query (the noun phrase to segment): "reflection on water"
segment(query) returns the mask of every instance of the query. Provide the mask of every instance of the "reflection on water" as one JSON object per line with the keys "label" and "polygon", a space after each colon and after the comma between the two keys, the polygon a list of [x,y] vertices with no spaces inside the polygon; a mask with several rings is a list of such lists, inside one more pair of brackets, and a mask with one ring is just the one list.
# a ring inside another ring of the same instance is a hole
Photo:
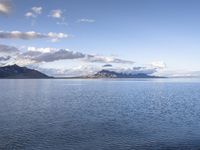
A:
{"label": "reflection on water", "polygon": [[196,150],[200,149],[200,83],[198,79],[193,80],[177,79],[125,80],[51,80],[0,80],[0,149],[4,150],[67,150],[136,150],[174,150],[181,149],[185,150],[189,149]]}

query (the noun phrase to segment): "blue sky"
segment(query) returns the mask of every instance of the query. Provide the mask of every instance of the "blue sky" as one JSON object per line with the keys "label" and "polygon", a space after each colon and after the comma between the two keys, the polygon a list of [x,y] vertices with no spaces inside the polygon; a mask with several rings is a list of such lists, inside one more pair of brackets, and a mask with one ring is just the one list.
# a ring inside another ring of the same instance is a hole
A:
{"label": "blue sky", "polygon": [[[117,68],[123,70],[123,67],[130,70],[133,67],[141,66],[146,69],[156,68],[156,73],[161,73],[175,72],[175,74],[184,73],[189,74],[200,71],[199,59],[200,53],[200,32],[199,28],[200,24],[200,8],[199,10],[200,1],[196,0],[169,0],[165,1],[161,0],[65,0],[61,1],[53,0],[12,0],[10,1],[0,0],[0,4],[9,6],[9,11],[6,12],[0,9],[1,14],[0,19],[0,28],[1,34],[7,34],[13,31],[18,31],[24,33],[31,31],[42,34],[47,34],[51,32],[56,34],[54,38],[50,37],[41,38],[27,39],[8,37],[0,37],[0,44],[17,47],[21,53],[27,51],[32,47],[36,48],[54,48],[56,52],[60,49],[65,49],[89,55],[108,58],[125,60],[135,62],[133,63],[117,63],[110,61],[105,61],[104,63],[110,63]],[[32,62],[24,65],[30,65],[45,69],[61,69],[66,75],[71,68],[87,68],[88,70],[100,67],[104,62],[88,62],[72,59],[62,60],[64,59],[50,62]],[[57,38],[57,33],[63,33],[66,37]]]}

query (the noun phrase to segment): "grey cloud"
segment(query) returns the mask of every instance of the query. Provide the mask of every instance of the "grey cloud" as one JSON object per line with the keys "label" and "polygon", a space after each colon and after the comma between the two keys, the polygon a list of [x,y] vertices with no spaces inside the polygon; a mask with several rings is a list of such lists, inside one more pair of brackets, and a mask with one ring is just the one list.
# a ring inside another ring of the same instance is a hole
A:
{"label": "grey cloud", "polygon": [[22,65],[32,64],[44,62],[51,62],[61,60],[79,59],[81,61],[87,62],[92,64],[93,63],[107,63],[105,64],[116,63],[122,64],[126,63],[131,64],[134,62],[121,59],[114,57],[104,56],[90,55],[79,52],[70,51],[66,49],[45,48],[34,48],[36,47],[29,48],[30,50],[23,52],[14,47],[4,45],[0,45],[0,53],[4,54],[1,56],[10,56],[14,59],[11,60],[16,62],[14,63],[18,63]]}
{"label": "grey cloud", "polygon": [[112,67],[112,65],[110,64],[106,64],[101,67]]}
{"label": "grey cloud", "polygon": [[17,53],[20,51],[15,47],[4,45],[0,45],[0,53],[7,53],[5,54]]}
{"label": "grey cloud", "polygon": [[37,51],[29,51],[25,53],[22,54],[23,57],[33,60],[37,62],[52,62],[58,60],[69,59],[73,59],[84,58],[85,56],[86,55],[78,52],[69,51],[64,49],[60,49],[60,50],[54,52],[50,52],[44,53]]}
{"label": "grey cloud", "polygon": [[0,57],[0,61],[6,61],[10,59],[11,57],[12,56],[7,56],[5,57]]}
{"label": "grey cloud", "polygon": [[32,59],[39,56],[43,54],[42,52],[36,51],[28,51],[23,53],[20,55],[26,58]]}
{"label": "grey cloud", "polygon": [[60,39],[67,38],[68,38],[68,35],[63,33],[56,33],[50,32],[46,34],[40,33],[33,31],[26,32],[14,31],[8,32],[4,31],[0,31],[0,39],[17,39],[28,40],[37,39],[48,38],[53,40],[51,41],[56,41]]}
{"label": "grey cloud", "polygon": [[85,61],[91,62],[102,63],[121,63],[124,64],[122,63],[131,64],[135,63],[132,61],[121,59],[114,57],[103,56],[91,55],[87,55],[87,58],[86,56]]}
{"label": "grey cloud", "polygon": [[[133,64],[134,62],[133,61],[125,60],[117,58],[116,57],[113,61],[113,63],[126,63]],[[111,62],[112,62],[112,61],[111,60]]]}
{"label": "grey cloud", "polygon": [[58,60],[71,59],[80,59],[87,62],[96,63],[128,63],[132,64],[134,62],[121,59],[110,57],[102,56],[88,55],[83,53],[77,52],[69,51],[65,49],[61,49],[59,50],[47,52],[35,51],[29,51],[22,54],[22,55],[24,58],[33,60],[37,62],[50,62]]}
{"label": "grey cloud", "polygon": [[[79,76],[88,76],[93,75],[99,71],[103,70],[102,69],[102,68],[97,66],[91,65],[84,66],[84,65],[82,66],[74,67],[66,69],[55,69],[49,68],[51,69],[43,68],[39,68],[38,66],[37,70],[38,70],[52,76],[72,77]],[[157,72],[157,71],[158,70],[149,68],[143,67],[139,68],[141,69],[130,68],[132,69],[124,69],[116,68],[108,69],[108,70],[122,73],[133,74],[146,74],[151,75]]]}

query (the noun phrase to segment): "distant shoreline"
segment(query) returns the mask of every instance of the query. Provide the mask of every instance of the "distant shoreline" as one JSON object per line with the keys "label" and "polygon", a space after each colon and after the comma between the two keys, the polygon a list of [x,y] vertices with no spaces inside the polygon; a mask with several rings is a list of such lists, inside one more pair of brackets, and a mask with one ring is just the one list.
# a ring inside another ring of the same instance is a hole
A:
{"label": "distant shoreline", "polygon": [[123,80],[127,79],[125,80],[130,79],[200,79],[200,77],[164,77],[148,78],[87,78],[81,77],[83,78],[79,77],[54,77],[50,78],[0,78],[0,80],[7,80],[5,79],[14,80],[16,79],[17,80],[23,79],[24,81],[24,79],[29,80],[33,79],[36,80],[42,80],[40,79],[44,80],[42,79],[49,80],[47,79],[53,80],[51,79],[55,80],[64,79],[69,80],[73,79],[74,80],[84,80],[82,79],[87,80]]}
{"label": "distant shoreline", "polygon": [[17,79],[15,80],[22,79],[56,79],[54,80],[63,79],[75,79],[73,80],[78,79],[84,79],[93,80],[94,79],[95,80],[100,79],[98,80],[105,79],[123,79],[121,80],[126,79],[170,79],[167,77],[158,77],[154,78],[156,77],[148,78],[87,78],[81,77],[83,78],[79,77],[53,77],[51,78],[0,78],[0,80],[3,79]]}

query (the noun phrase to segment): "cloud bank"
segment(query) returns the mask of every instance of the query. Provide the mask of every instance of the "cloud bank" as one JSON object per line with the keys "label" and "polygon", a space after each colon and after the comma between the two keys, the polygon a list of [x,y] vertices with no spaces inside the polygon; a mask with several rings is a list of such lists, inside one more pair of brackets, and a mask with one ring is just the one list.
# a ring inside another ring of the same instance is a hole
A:
{"label": "cloud bank", "polygon": [[4,45],[0,45],[0,54],[9,54],[18,53],[19,51],[16,47]]}
{"label": "cloud bank", "polygon": [[[92,55],[79,52],[71,51],[67,49],[45,48],[27,47],[26,50],[20,50],[15,47],[4,45],[0,45],[0,65],[17,64],[23,66],[27,66],[31,67],[37,66],[36,70],[37,69],[41,71],[50,75],[57,76],[74,76],[87,75],[91,75],[101,70],[106,68],[112,71],[121,72],[123,73],[134,74],[142,73],[147,74],[153,74],[157,72],[160,68],[160,62],[159,64],[156,68],[156,66],[132,67],[135,65],[133,61],[126,60],[111,56]],[[71,67],[68,65],[69,68],[55,69],[57,68],[41,68],[40,65],[49,63],[57,61],[61,61],[59,60],[77,61],[76,66],[71,66]],[[128,65],[130,67],[124,67]]]}
{"label": "cloud bank", "polygon": [[110,57],[106,56],[108,57],[96,55],[88,55],[85,57],[85,61],[97,63],[120,63],[129,64],[133,64],[134,62],[133,61],[125,60],[114,57]]}
{"label": "cloud bank", "polygon": [[54,42],[55,42],[61,39],[68,38],[69,36],[67,34],[63,33],[56,33],[50,32],[46,34],[42,33],[40,33],[33,31],[24,32],[18,31],[0,31],[0,39],[17,39],[26,40],[41,39],[46,39],[44,38],[51,39],[53,43]]}
{"label": "cloud bank", "polygon": [[63,49],[59,49],[61,50],[47,52],[35,51],[29,51],[22,54],[21,57],[23,58],[32,60],[36,62],[51,62],[59,60],[71,59],[75,59],[84,58],[85,56],[84,54],[77,52],[70,51]]}
{"label": "cloud bank", "polygon": [[133,64],[134,62],[117,58],[115,57],[106,56],[102,56],[96,55],[86,54],[79,52],[70,51],[67,49],[46,48],[27,47],[27,50],[23,52],[22,52],[18,49],[15,47],[4,45],[0,45],[0,53],[5,53],[9,55],[16,53],[16,56],[21,60],[29,60],[32,62],[38,62],[36,63],[45,62],[51,62],[61,60],[78,59],[84,62],[93,63],[114,63],[129,64]]}
{"label": "cloud bank", "polygon": [[0,61],[6,61],[10,59],[11,57],[12,56],[7,56],[5,57],[0,57]]}

